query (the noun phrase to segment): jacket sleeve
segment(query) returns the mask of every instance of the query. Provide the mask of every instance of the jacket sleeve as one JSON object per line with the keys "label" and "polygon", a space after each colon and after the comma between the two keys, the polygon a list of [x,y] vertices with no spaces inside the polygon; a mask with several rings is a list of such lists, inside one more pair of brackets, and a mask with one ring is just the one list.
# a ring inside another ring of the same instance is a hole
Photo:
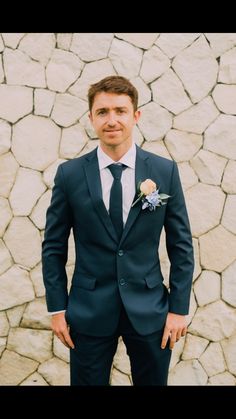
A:
{"label": "jacket sleeve", "polygon": [[170,286],[169,305],[169,311],[173,313],[185,315],[188,314],[193,273],[194,263],[192,240],[189,221],[185,201],[178,171],[177,163],[173,162],[173,166],[170,190],[170,197],[167,204],[165,220],[164,226],[166,234],[166,243],[167,251],[170,262],[170,273],[169,282]]}
{"label": "jacket sleeve", "polygon": [[71,228],[72,222],[71,212],[66,194],[62,167],[59,165],[54,181],[54,186],[52,192],[52,196],[50,205],[47,211],[46,218],[45,236],[42,245],[42,260],[43,278],[46,291],[46,299],[48,311],[51,312],[65,310],[67,306],[68,295],[67,288],[67,277],[65,267],[68,255],[68,240]]}

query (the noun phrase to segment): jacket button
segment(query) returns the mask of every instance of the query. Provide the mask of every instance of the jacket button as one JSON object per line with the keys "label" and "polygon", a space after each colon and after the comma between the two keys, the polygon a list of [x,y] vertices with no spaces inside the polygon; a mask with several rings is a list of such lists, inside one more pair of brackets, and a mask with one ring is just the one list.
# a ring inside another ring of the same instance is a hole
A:
{"label": "jacket button", "polygon": [[123,250],[119,250],[118,253],[119,256],[123,256],[124,255],[124,251]]}
{"label": "jacket button", "polygon": [[121,286],[125,285],[126,283],[125,279],[122,278],[122,280],[121,278],[119,282]]}

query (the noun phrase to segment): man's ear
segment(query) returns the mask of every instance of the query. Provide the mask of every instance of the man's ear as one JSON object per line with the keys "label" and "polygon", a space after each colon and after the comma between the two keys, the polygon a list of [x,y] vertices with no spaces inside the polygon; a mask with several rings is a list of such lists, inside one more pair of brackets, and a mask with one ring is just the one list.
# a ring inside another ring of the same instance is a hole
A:
{"label": "man's ear", "polygon": [[135,111],[134,115],[135,123],[137,123],[141,115],[141,111],[140,110],[136,110],[138,111]]}

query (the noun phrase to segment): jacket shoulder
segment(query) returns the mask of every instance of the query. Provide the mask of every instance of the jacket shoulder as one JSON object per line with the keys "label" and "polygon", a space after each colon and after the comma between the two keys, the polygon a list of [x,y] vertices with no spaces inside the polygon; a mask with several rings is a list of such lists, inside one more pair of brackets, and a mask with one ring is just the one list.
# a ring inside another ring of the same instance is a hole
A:
{"label": "jacket shoulder", "polygon": [[69,160],[60,164],[58,168],[62,168],[61,169],[66,176],[72,174],[70,173],[74,173],[75,169],[78,173],[81,169],[83,169],[85,163],[88,163],[88,159],[89,160],[94,157],[95,157],[96,153],[96,149],[91,152],[87,153],[82,156]]}

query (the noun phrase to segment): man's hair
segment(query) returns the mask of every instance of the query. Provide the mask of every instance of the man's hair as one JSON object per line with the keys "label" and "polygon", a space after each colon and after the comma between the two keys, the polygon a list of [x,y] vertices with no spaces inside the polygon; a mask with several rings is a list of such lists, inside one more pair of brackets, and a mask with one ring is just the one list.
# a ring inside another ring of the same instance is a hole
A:
{"label": "man's hair", "polygon": [[88,92],[88,98],[89,110],[91,111],[94,101],[96,95],[102,92],[118,94],[124,94],[129,96],[133,104],[134,112],[137,110],[138,104],[138,93],[137,89],[133,86],[127,78],[120,76],[109,76],[96,83],[91,85]]}

